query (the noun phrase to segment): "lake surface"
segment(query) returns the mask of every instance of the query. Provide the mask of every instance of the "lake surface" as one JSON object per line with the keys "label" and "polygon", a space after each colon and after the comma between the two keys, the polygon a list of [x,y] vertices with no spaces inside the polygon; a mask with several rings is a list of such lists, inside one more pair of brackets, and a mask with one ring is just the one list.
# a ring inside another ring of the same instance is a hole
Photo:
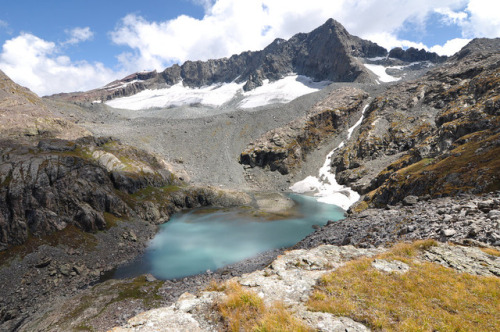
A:
{"label": "lake surface", "polygon": [[157,235],[153,238],[144,254],[129,265],[117,268],[114,278],[134,277],[146,273],[150,273],[160,280],[172,279],[202,273],[208,270],[212,271],[225,266],[257,255],[268,250],[292,246],[313,231],[312,225],[324,225],[329,220],[341,220],[344,216],[344,211],[335,205],[318,202],[315,198],[302,195],[290,194],[290,198],[297,203],[289,218],[269,221],[262,217],[255,217],[240,208],[228,209],[196,209],[173,215],[170,221],[162,225]]}

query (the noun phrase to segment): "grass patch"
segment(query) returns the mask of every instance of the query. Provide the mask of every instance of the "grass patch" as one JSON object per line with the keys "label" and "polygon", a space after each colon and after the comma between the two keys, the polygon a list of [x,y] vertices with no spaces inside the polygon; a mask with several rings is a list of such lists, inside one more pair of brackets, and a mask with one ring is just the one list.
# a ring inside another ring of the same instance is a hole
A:
{"label": "grass patch", "polygon": [[224,289],[227,297],[215,305],[221,315],[226,326],[231,331],[257,331],[261,332],[270,331],[312,331],[288,311],[282,303],[277,302],[270,306],[266,306],[261,298],[255,292],[243,289],[237,282],[230,282],[222,286],[216,286],[215,289]]}
{"label": "grass patch", "polygon": [[453,270],[434,263],[416,261],[415,257],[418,251],[435,244],[429,241],[421,241],[414,244],[398,244],[390,251],[378,257],[401,260],[411,266],[409,272],[402,274],[381,272],[370,266],[374,258],[363,258],[352,261],[335,271],[324,276],[310,298],[308,305],[310,309],[348,317],[365,324],[374,330],[393,331],[500,331],[499,311],[500,305],[500,278],[475,276]]}
{"label": "grass patch", "polygon": [[[79,300],[79,305],[68,311],[57,324],[59,326],[70,326],[76,320],[80,319],[85,311],[92,307],[97,309],[95,313],[88,317],[89,321],[80,323],[75,329],[94,331],[90,322],[104,313],[109,306],[118,302],[134,300],[140,300],[145,308],[147,310],[160,305],[162,299],[157,290],[162,286],[163,282],[161,281],[148,282],[144,276],[140,276],[130,281],[125,281],[109,285],[105,283],[95,286],[91,294],[85,295]],[[98,302],[99,306],[95,307]]]}
{"label": "grass patch", "polygon": [[104,212],[103,215],[104,219],[106,223],[106,230],[108,230],[113,227],[116,227],[118,222],[121,221],[118,217],[108,212]]}
{"label": "grass patch", "polygon": [[76,249],[81,248],[87,252],[94,250],[98,243],[98,242],[94,235],[79,229],[73,225],[68,225],[66,228],[60,231],[56,231],[51,234],[41,237],[29,236],[26,242],[21,245],[13,246],[8,249],[0,253],[0,265],[6,264],[16,258],[22,259],[27,255],[36,251],[39,246],[44,245],[48,245],[54,247],[61,245]]}
{"label": "grass patch", "polygon": [[489,255],[497,257],[500,257],[500,251],[496,249],[492,248],[480,248],[483,252]]}
{"label": "grass patch", "polygon": [[166,186],[160,187],[155,187],[149,186],[143,189],[142,189],[131,195],[134,199],[142,201],[151,201],[160,202],[165,199],[165,196],[171,193],[176,192],[181,190],[181,187],[174,185],[170,185]]}

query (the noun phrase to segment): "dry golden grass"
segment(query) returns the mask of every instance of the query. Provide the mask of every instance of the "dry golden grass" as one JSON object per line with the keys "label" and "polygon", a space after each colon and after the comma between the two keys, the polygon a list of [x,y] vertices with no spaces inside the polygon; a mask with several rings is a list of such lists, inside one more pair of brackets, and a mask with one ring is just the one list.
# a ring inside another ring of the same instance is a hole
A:
{"label": "dry golden grass", "polygon": [[500,257],[500,251],[493,248],[481,248],[482,251],[487,254],[493,256]]}
{"label": "dry golden grass", "polygon": [[283,331],[312,331],[288,311],[282,303],[277,302],[270,306],[266,306],[261,298],[255,292],[243,289],[237,282],[229,282],[223,286],[212,284],[209,288],[218,289],[223,289],[227,296],[215,306],[223,318],[225,324],[230,331],[256,331],[260,332]]}
{"label": "dry golden grass", "polygon": [[332,273],[325,275],[308,302],[310,309],[348,317],[365,324],[374,330],[395,331],[500,331],[500,278],[474,276],[464,273],[460,273],[437,264],[417,261],[415,257],[419,250],[434,244],[430,241],[420,241],[413,244],[398,244],[389,252],[377,258],[398,259],[410,265],[410,271],[404,274],[386,273],[377,270],[370,265],[375,258],[363,258],[350,262]]}

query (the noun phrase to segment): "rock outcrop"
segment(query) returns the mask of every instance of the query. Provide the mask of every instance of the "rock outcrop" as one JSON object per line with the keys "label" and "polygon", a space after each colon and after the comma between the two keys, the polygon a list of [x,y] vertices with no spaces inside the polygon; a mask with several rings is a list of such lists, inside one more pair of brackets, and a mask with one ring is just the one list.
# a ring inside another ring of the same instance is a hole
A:
{"label": "rock outcrop", "polygon": [[159,87],[167,87],[182,82],[183,86],[198,87],[214,84],[231,82],[244,83],[244,91],[251,90],[263,84],[263,80],[275,81],[291,73],[308,76],[316,80],[329,80],[339,82],[372,82],[371,76],[356,57],[370,57],[385,56],[388,51],[372,42],[350,35],[340,23],[330,19],[323,25],[309,33],[300,33],[287,40],[277,39],[261,51],[246,52],[226,58],[204,61],[187,61],[181,65],[174,65],[159,73],[155,72],[137,73],[118,81],[113,82],[103,88],[82,93],[62,94],[50,97],[78,102],[106,101],[118,97],[131,95],[145,89],[155,89]]}
{"label": "rock outcrop", "polygon": [[[266,269],[246,274],[231,281],[242,286],[245,291],[255,293],[266,304],[271,306],[278,301],[283,304],[292,315],[310,329],[316,331],[370,331],[368,327],[348,317],[337,316],[326,312],[310,311],[310,301],[315,285],[324,283],[326,274],[358,259],[367,257],[371,263],[372,275],[405,274],[425,261],[451,268],[463,273],[485,276],[497,276],[500,271],[500,264],[497,259],[476,247],[455,246],[438,243],[419,249],[417,256],[406,260],[411,266],[399,260],[383,260],[384,255],[391,255],[391,249],[382,248],[370,249],[361,249],[350,246],[321,245],[313,249],[290,251],[279,257]],[[184,326],[190,331],[209,331],[225,329],[220,324],[221,317],[216,309],[219,303],[223,302],[227,295],[219,291],[206,291],[196,295],[185,293],[171,306],[144,312],[128,320],[127,324],[110,330],[114,332],[141,331],[143,332],[154,331],[161,327],[166,331],[183,330]],[[251,318],[241,317],[243,321]]]}
{"label": "rock outcrop", "polygon": [[399,59],[406,62],[412,62],[429,61],[435,63],[443,62],[448,58],[445,56],[440,56],[436,53],[432,52],[428,52],[423,49],[418,50],[418,49],[411,47],[405,50],[399,47],[398,47],[391,50],[388,55],[389,57]]}
{"label": "rock outcrop", "polygon": [[[474,41],[443,65],[430,71],[420,80],[398,84],[379,96],[372,102],[360,127],[360,135],[337,153],[331,162],[340,183],[349,185],[368,196],[367,202],[374,205],[393,204],[410,195],[420,196],[429,194],[434,197],[464,192],[479,193],[495,190],[500,186],[498,157],[499,149],[499,96],[500,39]],[[485,47],[474,47],[479,43]]]}
{"label": "rock outcrop", "polygon": [[277,128],[268,132],[254,142],[250,143],[240,156],[240,163],[252,167],[259,167],[286,174],[299,167],[306,158],[310,151],[316,148],[322,143],[343,132],[353,123],[356,116],[360,116],[364,101],[368,96],[367,92],[354,88],[341,88],[331,92],[326,98],[312,107],[306,116],[292,121],[285,127]]}

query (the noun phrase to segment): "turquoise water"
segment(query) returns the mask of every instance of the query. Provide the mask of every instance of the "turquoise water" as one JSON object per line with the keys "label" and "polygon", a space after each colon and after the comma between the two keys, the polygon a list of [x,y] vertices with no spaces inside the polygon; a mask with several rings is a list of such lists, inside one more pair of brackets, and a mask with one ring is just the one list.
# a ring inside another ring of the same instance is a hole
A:
{"label": "turquoise water", "polygon": [[219,268],[256,255],[267,250],[292,246],[313,231],[312,225],[324,225],[329,220],[338,220],[343,218],[343,210],[335,205],[320,203],[311,197],[301,195],[291,194],[290,196],[297,204],[294,216],[283,220],[268,221],[243,213],[241,209],[233,209],[215,210],[209,213],[201,213],[197,210],[175,214],[168,223],[162,225],[158,233],[152,240],[144,255],[131,264],[117,269],[114,277],[130,277],[149,272],[159,279],[170,279],[188,276]]}

